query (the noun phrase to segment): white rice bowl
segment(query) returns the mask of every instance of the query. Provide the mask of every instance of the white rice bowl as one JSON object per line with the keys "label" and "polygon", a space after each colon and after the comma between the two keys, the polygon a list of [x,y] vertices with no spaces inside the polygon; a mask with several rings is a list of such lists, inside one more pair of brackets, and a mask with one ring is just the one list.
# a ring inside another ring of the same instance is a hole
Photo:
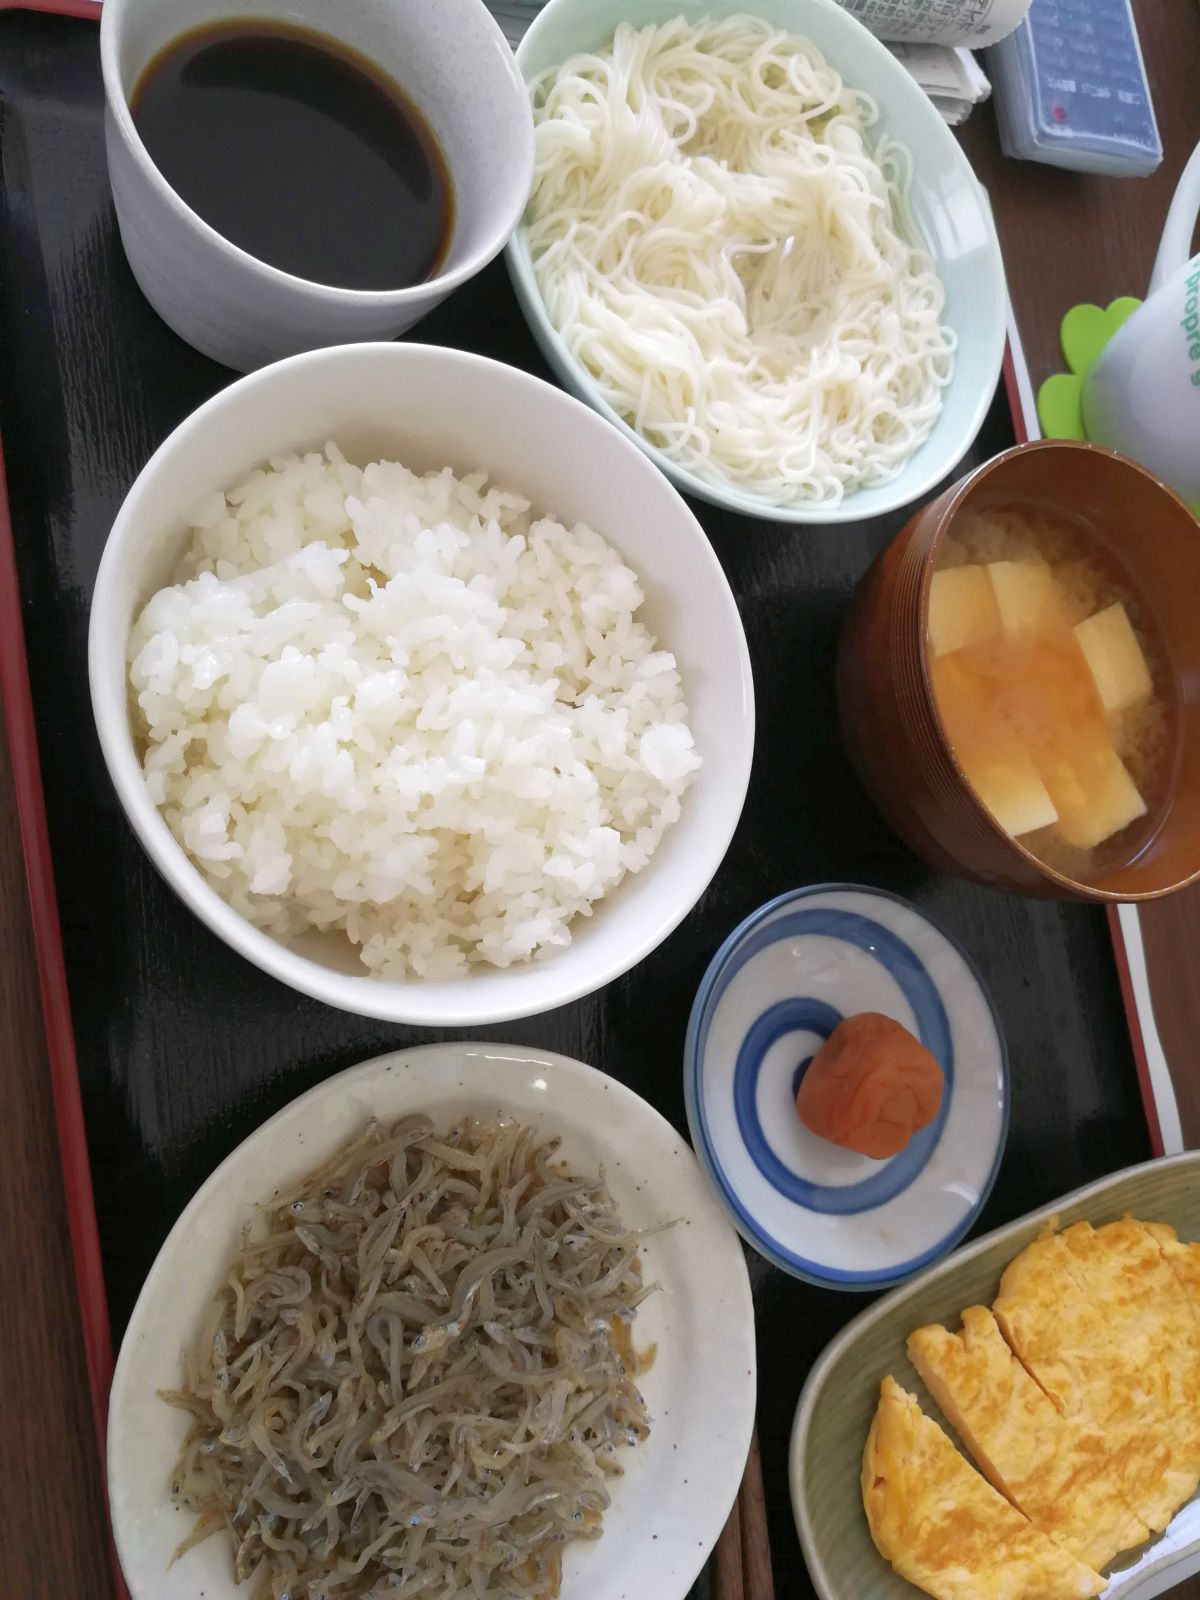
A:
{"label": "white rice bowl", "polygon": [[573,922],[651,858],[699,765],[675,660],[636,617],[644,596],[634,573],[596,531],[538,516],[519,494],[489,484],[483,471],[456,478],[449,468],[419,476],[393,461],[355,467],[334,447],[276,459],[193,516],[187,551],[171,585],[156,592],[136,617],[127,646],[133,718],[148,793],[191,860],[232,909],[275,938],[290,943],[311,930],[342,930],[376,977],[454,979],[480,963],[503,968],[569,945]]}

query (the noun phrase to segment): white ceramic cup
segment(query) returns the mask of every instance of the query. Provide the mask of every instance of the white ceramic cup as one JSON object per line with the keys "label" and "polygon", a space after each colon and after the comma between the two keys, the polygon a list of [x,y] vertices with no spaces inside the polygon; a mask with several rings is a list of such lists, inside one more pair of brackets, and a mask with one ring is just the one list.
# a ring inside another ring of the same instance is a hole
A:
{"label": "white ceramic cup", "polygon": [[1142,464],[1200,511],[1200,254],[1190,255],[1191,240],[1200,204],[1200,145],[1183,170],[1167,218],[1145,301],[1116,332],[1085,377],[1083,395],[1084,429],[1089,440],[1116,450]]}
{"label": "white ceramic cup", "polygon": [[[394,337],[426,314],[498,254],[524,209],[532,177],[533,127],[527,92],[503,34],[481,0],[358,0],[339,6],[314,0],[105,0],[100,29],[108,163],[121,237],[135,278],[149,302],[175,332],[206,355],[244,372],[291,354],[328,345]],[[166,44],[193,28],[233,19],[285,19],[350,45],[398,82],[424,114],[447,159],[455,195],[454,231],[442,270],[427,283],[386,291],[357,290],[312,283],[264,263],[222,237],[178,197],[154,165],[134,125],[128,100],[143,70]]]}

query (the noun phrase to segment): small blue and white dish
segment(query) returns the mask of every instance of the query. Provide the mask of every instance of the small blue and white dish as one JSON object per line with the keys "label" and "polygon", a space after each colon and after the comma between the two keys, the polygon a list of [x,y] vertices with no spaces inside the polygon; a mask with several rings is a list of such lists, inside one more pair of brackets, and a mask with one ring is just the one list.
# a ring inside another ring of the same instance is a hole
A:
{"label": "small blue and white dish", "polygon": [[[762,906],[733,931],[712,960],[693,1005],[685,1045],[685,1097],[692,1142],[726,1209],[745,1240],[783,1271],[826,1287],[867,1292],[896,1284],[951,1250],[974,1223],[994,1184],[1007,1132],[1009,1105],[1007,1058],[995,1010],[974,965],[959,945],[903,898],[862,886],[834,884],[792,891]],[[842,1018],[866,1011],[881,1012],[901,1022],[929,1048],[944,1069],[945,1085],[939,1116],[891,1160],[877,1161],[831,1144],[803,1127],[794,1109],[797,1087],[815,1052]]]}

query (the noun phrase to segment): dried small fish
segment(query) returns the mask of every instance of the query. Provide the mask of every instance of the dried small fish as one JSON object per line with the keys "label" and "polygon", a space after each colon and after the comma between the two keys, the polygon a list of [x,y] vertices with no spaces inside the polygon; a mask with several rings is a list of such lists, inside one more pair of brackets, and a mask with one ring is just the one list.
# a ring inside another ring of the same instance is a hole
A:
{"label": "dried small fish", "polygon": [[604,1182],[564,1172],[556,1144],[509,1120],[461,1122],[439,1137],[428,1118],[410,1117],[388,1129],[375,1123],[328,1164],[265,1208],[227,1274],[198,1346],[186,1356],[184,1385],[162,1397],[194,1419],[172,1479],[172,1496],[199,1519],[179,1551],[226,1529],[237,1579],[253,1581],[252,1600],[371,1600],[396,1597],[546,1600],[558,1593],[564,1543],[598,1537],[619,1447],[636,1444],[650,1431],[628,1332],[634,1309],[644,1296],[636,1234],[625,1228]]}

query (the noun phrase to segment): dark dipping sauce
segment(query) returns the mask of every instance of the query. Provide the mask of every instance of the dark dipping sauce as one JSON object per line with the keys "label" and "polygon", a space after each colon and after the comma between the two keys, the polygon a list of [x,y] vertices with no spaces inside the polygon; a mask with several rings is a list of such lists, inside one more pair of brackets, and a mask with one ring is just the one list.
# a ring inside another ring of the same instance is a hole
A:
{"label": "dark dipping sauce", "polygon": [[348,46],[290,23],[222,22],[186,33],[165,47],[147,66],[129,99],[135,126],[154,164],[177,195],[224,238],[264,263],[311,282],[359,290],[396,290],[424,282],[438,273],[453,231],[453,191],[446,162],[423,115],[401,89]]}

